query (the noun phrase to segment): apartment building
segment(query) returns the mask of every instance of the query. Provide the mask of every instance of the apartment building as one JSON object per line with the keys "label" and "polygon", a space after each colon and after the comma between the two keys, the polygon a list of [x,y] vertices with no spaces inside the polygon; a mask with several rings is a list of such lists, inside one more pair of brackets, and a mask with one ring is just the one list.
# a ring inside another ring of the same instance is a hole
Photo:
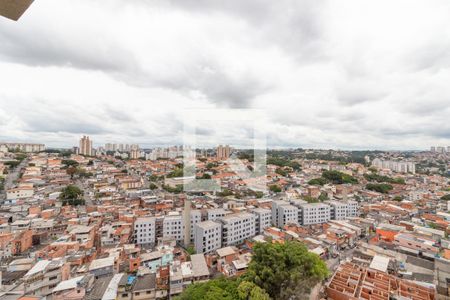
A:
{"label": "apartment building", "polygon": [[209,221],[200,222],[194,225],[194,242],[196,253],[208,253],[220,248],[222,244],[222,224],[214,221],[208,220]]}
{"label": "apartment building", "polygon": [[44,144],[26,143],[0,143],[0,148],[6,148],[10,150],[19,150],[22,152],[27,152],[27,153],[44,151],[45,150],[45,146]]}
{"label": "apartment building", "polygon": [[326,201],[326,205],[327,203],[330,207],[330,218],[333,220],[345,220],[347,217],[347,205],[345,202],[333,201]]}
{"label": "apartment building", "polygon": [[134,240],[136,244],[141,245],[148,245],[150,246],[155,244],[156,240],[156,218],[154,217],[142,217],[144,218],[139,218],[135,220],[134,227]]}
{"label": "apartment building", "polygon": [[92,148],[93,142],[94,141],[90,140],[89,136],[84,136],[80,139],[79,144],[79,154],[88,156],[92,156],[93,154]]}
{"label": "apartment building", "polygon": [[192,210],[190,213],[190,238],[191,242],[194,242],[195,230],[194,231],[195,224],[197,224],[201,222],[202,220],[202,214],[200,210]]}
{"label": "apartment building", "polygon": [[331,209],[329,205],[322,203],[308,203],[310,204],[305,204],[301,205],[302,210],[302,214],[303,224],[301,225],[308,225],[325,223],[329,221],[331,217]]}
{"label": "apartment building", "polygon": [[222,223],[222,246],[230,246],[239,244],[244,242],[244,240],[255,236],[255,225],[256,215],[249,213],[238,213],[234,214],[228,215],[218,220]]}
{"label": "apartment building", "polygon": [[280,228],[287,224],[299,224],[299,208],[293,205],[286,201],[280,201],[272,201],[272,223],[276,226]]}
{"label": "apartment building", "polygon": [[207,220],[211,220],[213,221],[223,217],[229,213],[225,209],[221,208],[216,208],[214,209],[208,209],[206,215],[207,213]]}
{"label": "apartment building", "polygon": [[256,216],[255,223],[255,233],[258,234],[262,234],[265,228],[270,227],[272,222],[272,214],[270,210],[269,209],[259,208],[255,208],[257,209],[252,209],[251,212],[252,213]]}
{"label": "apartment building", "polygon": [[329,200],[331,201],[326,201],[325,203],[330,206],[330,218],[333,220],[344,220],[350,217],[356,217],[358,216],[359,206],[357,202],[355,201],[339,201]]}
{"label": "apartment building", "polygon": [[410,173],[415,174],[416,169],[415,164],[415,163],[408,161],[400,161],[386,160],[382,160],[378,158],[375,158],[372,162],[372,166],[383,169],[388,169],[395,172],[406,173]]}
{"label": "apartment building", "polygon": [[180,242],[184,241],[184,229],[183,216],[179,214],[175,213],[177,214],[171,214],[167,216],[164,217],[163,224],[163,238],[166,239],[172,239]]}

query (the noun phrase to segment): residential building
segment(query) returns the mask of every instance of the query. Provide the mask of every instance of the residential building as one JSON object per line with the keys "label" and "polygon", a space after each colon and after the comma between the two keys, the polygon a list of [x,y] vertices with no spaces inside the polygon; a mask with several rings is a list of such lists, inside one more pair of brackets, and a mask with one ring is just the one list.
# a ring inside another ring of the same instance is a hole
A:
{"label": "residential building", "polygon": [[249,213],[238,213],[234,214],[228,215],[218,220],[222,223],[222,246],[228,246],[237,245],[243,243],[247,239],[251,238],[255,236],[255,225],[256,215]]}
{"label": "residential building", "polygon": [[80,139],[79,146],[79,154],[88,156],[92,156],[93,154],[92,150],[93,142],[94,141],[90,140],[89,136],[84,136]]}
{"label": "residential building", "polygon": [[141,218],[137,218],[134,224],[134,240],[136,244],[141,245],[146,245],[151,246],[155,244],[156,240],[156,217],[143,217]]}
{"label": "residential building", "polygon": [[218,222],[209,220],[207,221],[201,222],[194,225],[194,242],[196,253],[208,253],[220,248],[222,244],[222,225]]}
{"label": "residential building", "polygon": [[255,234],[261,234],[263,233],[265,228],[270,227],[272,222],[272,215],[271,210],[262,208],[256,208],[251,210],[251,214],[252,213],[256,216],[255,223]]}
{"label": "residential building", "polygon": [[306,204],[302,204],[301,206],[302,210],[302,218],[303,220],[302,225],[308,225],[325,223],[329,221],[331,217],[331,209],[329,205],[322,203],[310,203]]}

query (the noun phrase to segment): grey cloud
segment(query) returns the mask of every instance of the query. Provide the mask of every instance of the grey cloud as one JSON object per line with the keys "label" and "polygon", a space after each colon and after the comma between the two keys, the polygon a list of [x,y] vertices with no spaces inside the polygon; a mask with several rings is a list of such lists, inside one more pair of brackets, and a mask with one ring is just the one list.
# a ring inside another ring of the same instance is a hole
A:
{"label": "grey cloud", "polygon": [[380,101],[389,94],[383,91],[383,87],[376,83],[366,80],[368,81],[351,81],[347,83],[342,87],[337,87],[337,98],[340,103],[351,106],[360,104],[365,102]]}
{"label": "grey cloud", "polygon": [[6,26],[0,28],[0,58],[5,61],[9,61],[34,66],[67,66],[81,69],[98,70],[109,72],[121,72],[135,67],[136,63],[133,55],[118,44],[112,42],[107,40],[99,40],[97,36],[86,32],[79,38],[73,37],[63,37],[57,32],[47,27],[43,26],[38,28],[31,26]]}
{"label": "grey cloud", "polygon": [[202,13],[208,13],[213,12],[229,14],[246,21],[247,23],[255,28],[256,35],[261,35],[261,44],[273,46],[275,44],[297,60],[306,63],[310,63],[318,59],[324,59],[326,56],[326,52],[323,46],[323,21],[324,4],[328,1],[322,0],[318,0],[313,2],[305,0],[282,0],[278,1],[266,0],[246,0],[248,1],[234,0],[225,1],[217,0],[171,0],[172,5],[191,11]]}

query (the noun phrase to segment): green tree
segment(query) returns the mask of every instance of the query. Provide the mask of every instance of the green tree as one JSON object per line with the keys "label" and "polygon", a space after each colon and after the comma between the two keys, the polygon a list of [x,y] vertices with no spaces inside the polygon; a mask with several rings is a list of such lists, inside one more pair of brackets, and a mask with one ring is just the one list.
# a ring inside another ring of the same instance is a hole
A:
{"label": "green tree", "polygon": [[443,196],[442,195],[441,200],[450,200],[450,194],[448,194]]}
{"label": "green tree", "polygon": [[69,185],[62,189],[60,196],[59,197],[59,198],[62,202],[63,206],[68,204],[77,206],[78,205],[84,205],[84,200],[82,199],[83,193],[83,191],[77,186],[73,185]]}
{"label": "green tree", "polygon": [[401,202],[403,199],[401,196],[396,196],[392,199],[395,201]]}
{"label": "green tree", "polygon": [[237,291],[238,285],[238,281],[235,279],[228,279],[224,277],[220,277],[203,283],[195,283],[188,286],[183,292],[180,296],[176,297],[177,300],[200,300],[204,299],[213,300],[238,300],[239,296]]}
{"label": "green tree", "polygon": [[238,293],[239,299],[247,300],[270,300],[270,298],[267,292],[252,282],[247,281],[243,281],[239,284],[238,289]]}
{"label": "green tree", "polygon": [[315,178],[308,181],[308,184],[311,185],[320,185],[322,186],[326,184],[327,182],[328,181],[324,178],[320,177],[319,178]]}
{"label": "green tree", "polygon": [[377,184],[370,183],[366,185],[366,189],[374,191],[381,193],[386,194],[393,189],[393,185],[383,183]]}
{"label": "green tree", "polygon": [[329,182],[336,184],[340,184],[349,183],[353,184],[354,183],[358,183],[358,180],[352,176],[349,175],[335,170],[331,170],[333,171],[323,171],[322,176],[322,178],[324,178]]}
{"label": "green tree", "polygon": [[288,174],[289,173],[285,170],[281,168],[277,168],[275,171],[276,173],[282,176],[286,177]]}
{"label": "green tree", "polygon": [[62,164],[65,165],[66,168],[71,166],[74,167],[78,166],[80,164],[77,161],[68,159],[66,160],[62,160]]}
{"label": "green tree", "polygon": [[154,190],[158,188],[158,186],[152,182],[151,184],[150,182],[149,188],[152,190]]}
{"label": "green tree", "polygon": [[275,185],[270,185],[269,187],[270,191],[275,192],[273,193],[278,193],[282,191],[281,187],[279,185],[273,184]]}
{"label": "green tree", "polygon": [[272,298],[281,300],[288,299],[305,299],[313,286],[327,277],[329,273],[325,263],[316,254],[309,252],[307,248],[302,244],[295,241],[283,243],[257,243],[253,249],[254,253],[247,272],[244,276],[246,280],[254,283],[266,291]]}

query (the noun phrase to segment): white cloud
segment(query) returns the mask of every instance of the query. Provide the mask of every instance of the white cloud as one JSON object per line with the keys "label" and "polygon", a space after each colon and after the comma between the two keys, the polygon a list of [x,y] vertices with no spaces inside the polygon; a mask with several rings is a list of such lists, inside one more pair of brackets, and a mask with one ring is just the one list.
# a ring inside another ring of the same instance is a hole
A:
{"label": "white cloud", "polygon": [[[294,1],[290,0],[270,1],[162,1],[43,0],[34,3],[18,23],[0,18],[0,140],[19,140],[42,141],[52,146],[74,146],[81,134],[90,134],[98,144],[106,142],[137,142],[147,146],[182,143],[183,108],[241,107],[265,109],[270,117],[265,129],[271,146],[341,148],[414,149],[427,148],[432,144],[450,145],[450,126],[447,119],[450,112],[450,69],[448,18],[450,3],[444,0],[431,3],[422,1]],[[211,144],[222,142],[212,123],[203,133]],[[223,136],[236,132],[236,144],[245,139],[246,130],[231,130]]]}

